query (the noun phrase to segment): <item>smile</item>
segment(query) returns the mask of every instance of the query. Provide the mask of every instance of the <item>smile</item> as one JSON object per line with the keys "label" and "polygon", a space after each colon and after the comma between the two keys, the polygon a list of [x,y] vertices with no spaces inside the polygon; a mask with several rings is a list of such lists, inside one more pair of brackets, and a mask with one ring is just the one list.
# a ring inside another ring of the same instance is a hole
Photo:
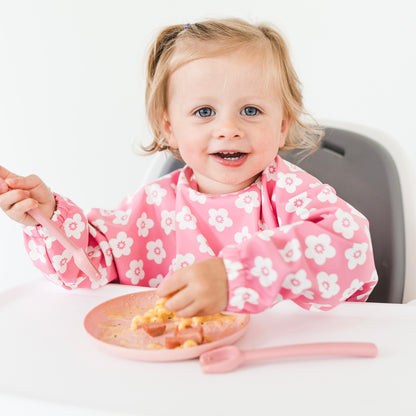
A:
{"label": "smile", "polygon": [[247,153],[237,152],[216,152],[218,153],[213,153],[213,155],[229,161],[238,160],[245,156],[246,154]]}

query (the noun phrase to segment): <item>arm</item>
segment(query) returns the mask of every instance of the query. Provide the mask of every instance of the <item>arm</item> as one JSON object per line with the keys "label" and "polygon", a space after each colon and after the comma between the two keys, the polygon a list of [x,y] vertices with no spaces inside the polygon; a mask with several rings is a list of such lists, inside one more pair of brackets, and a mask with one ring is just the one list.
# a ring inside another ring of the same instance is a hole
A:
{"label": "arm", "polygon": [[365,217],[336,195],[335,191],[328,185],[317,184],[311,176],[300,170],[294,171],[299,183],[294,193],[293,175],[290,188],[280,181],[289,171],[282,172],[270,194],[272,200],[276,201],[274,208],[279,221],[279,227],[257,233],[254,237],[239,246],[225,247],[220,254],[224,260],[227,271],[229,287],[229,300],[227,310],[254,313],[259,312],[285,299],[291,299],[303,308],[316,307],[326,311],[346,300],[362,301],[366,300],[377,281],[368,222]]}

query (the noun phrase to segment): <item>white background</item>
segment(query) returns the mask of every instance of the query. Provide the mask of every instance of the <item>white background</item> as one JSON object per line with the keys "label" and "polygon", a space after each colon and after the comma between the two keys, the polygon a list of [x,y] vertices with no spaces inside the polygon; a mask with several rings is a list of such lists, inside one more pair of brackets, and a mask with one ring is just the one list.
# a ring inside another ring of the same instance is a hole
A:
{"label": "white background", "polygon": [[[192,22],[211,17],[242,17],[253,23],[268,22],[280,28],[288,41],[296,69],[303,84],[306,109],[318,120],[336,120],[381,131],[380,139],[390,150],[399,166],[405,201],[408,252],[406,300],[416,297],[416,262],[412,252],[416,246],[415,193],[416,140],[413,126],[415,118],[416,28],[411,0],[382,1],[364,0],[335,1],[325,0],[211,0],[207,1],[167,0],[144,2],[140,0],[0,0],[0,164],[21,175],[36,173],[54,190],[70,198],[86,209],[96,206],[106,208],[115,207],[123,196],[138,189],[151,159],[134,154],[133,143],[151,140],[144,113],[144,55],[152,38],[164,25]],[[23,248],[20,228],[0,212],[0,288],[27,281],[39,275],[29,261]]]}

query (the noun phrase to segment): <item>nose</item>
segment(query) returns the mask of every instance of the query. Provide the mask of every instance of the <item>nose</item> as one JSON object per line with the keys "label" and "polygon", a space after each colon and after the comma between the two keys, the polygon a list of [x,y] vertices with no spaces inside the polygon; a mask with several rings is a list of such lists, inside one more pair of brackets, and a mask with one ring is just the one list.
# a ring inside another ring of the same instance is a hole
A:
{"label": "nose", "polygon": [[242,138],[244,134],[243,131],[239,125],[238,120],[232,117],[226,117],[218,120],[218,124],[214,133],[215,138],[224,140],[225,139],[229,140]]}

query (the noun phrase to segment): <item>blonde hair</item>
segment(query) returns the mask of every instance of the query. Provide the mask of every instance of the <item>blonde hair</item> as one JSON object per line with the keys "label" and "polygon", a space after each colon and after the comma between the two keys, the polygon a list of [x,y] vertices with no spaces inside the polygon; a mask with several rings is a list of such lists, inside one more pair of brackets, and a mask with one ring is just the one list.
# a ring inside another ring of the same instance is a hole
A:
{"label": "blonde hair", "polygon": [[[301,117],[307,115],[303,107],[301,88],[301,84],[291,62],[287,45],[281,34],[273,27],[265,24],[253,25],[239,19],[204,20],[198,23],[183,25],[175,25],[167,27],[160,32],[152,44],[148,53],[147,66],[146,103],[147,116],[154,135],[153,142],[147,146],[142,146],[143,150],[151,154],[160,151],[169,150],[176,158],[181,159],[179,151],[170,147],[163,135],[161,127],[164,115],[168,107],[168,84],[170,75],[181,66],[193,60],[226,54],[238,48],[247,48],[251,47],[255,50],[260,50],[259,45],[265,46],[264,50],[268,51],[266,58],[276,68],[272,74],[277,80],[284,108],[291,121],[285,145],[281,150],[288,150],[294,148],[300,148],[309,153],[315,150],[323,132],[318,126],[312,127],[301,121]],[[203,48],[200,43],[205,43]]]}

